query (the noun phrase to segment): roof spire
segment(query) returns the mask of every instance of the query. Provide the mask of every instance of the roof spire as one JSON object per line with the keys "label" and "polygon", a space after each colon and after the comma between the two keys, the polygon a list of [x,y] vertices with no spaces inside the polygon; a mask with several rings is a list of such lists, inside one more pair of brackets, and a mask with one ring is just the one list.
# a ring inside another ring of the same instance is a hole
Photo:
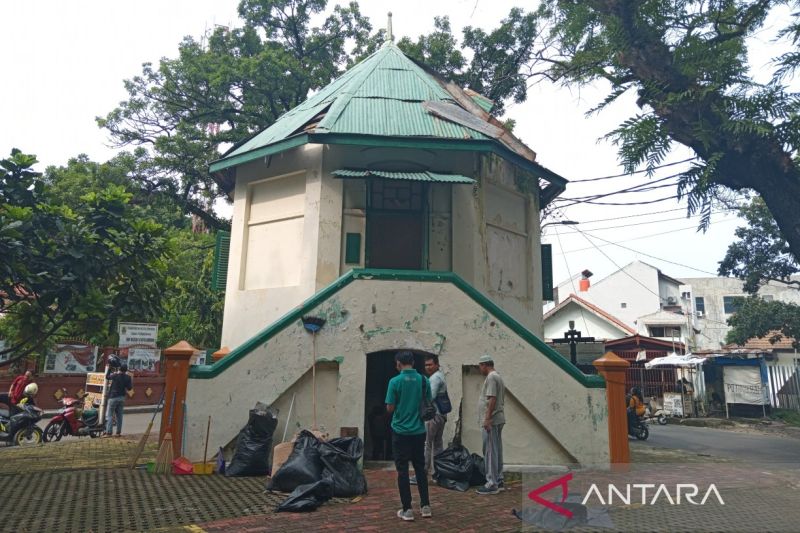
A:
{"label": "roof spire", "polygon": [[388,12],[387,32],[385,41],[386,43],[390,43],[394,40],[392,28],[392,13]]}

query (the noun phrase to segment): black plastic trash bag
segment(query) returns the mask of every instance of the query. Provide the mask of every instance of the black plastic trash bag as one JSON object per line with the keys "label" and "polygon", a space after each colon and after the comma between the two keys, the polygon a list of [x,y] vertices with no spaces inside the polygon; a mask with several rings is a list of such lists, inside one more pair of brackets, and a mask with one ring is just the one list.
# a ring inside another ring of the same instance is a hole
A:
{"label": "black plastic trash bag", "polygon": [[554,503],[572,513],[572,517],[568,517],[544,506],[536,505],[527,505],[520,510],[512,510],[513,515],[523,521],[524,524],[534,526],[549,531],[567,531],[573,528],[584,527],[588,526],[592,529],[604,528],[617,530],[610,516],[608,507],[588,507],[582,504],[583,495],[570,493],[564,501],[555,500]]}
{"label": "black plastic trash bag", "polygon": [[298,486],[315,483],[323,478],[323,463],[320,457],[320,442],[311,432],[304,430],[298,436],[294,444],[293,450],[288,458],[278,471],[274,473],[270,481],[267,485],[267,489],[285,492],[293,492]]}
{"label": "black plastic trash bag", "polygon": [[254,409],[250,411],[248,423],[239,433],[233,457],[225,472],[226,476],[263,476],[269,474],[272,448],[272,437],[277,424],[277,418],[269,411],[258,411]]}
{"label": "black plastic trash bag", "polygon": [[483,457],[472,452],[471,456],[473,463],[472,474],[470,478],[470,485],[473,486],[485,485],[486,481],[485,461]]}
{"label": "black plastic trash bag", "polygon": [[450,490],[455,490],[461,492],[465,492],[469,489],[470,485],[468,481],[457,481],[450,479],[439,477],[436,480],[437,485]]}
{"label": "black plastic trash bag", "polygon": [[333,486],[331,480],[327,479],[323,479],[314,483],[306,484],[298,486],[276,509],[277,512],[306,512],[313,511],[333,497]]}
{"label": "black plastic trash bag", "polygon": [[473,461],[471,454],[465,447],[458,445],[454,445],[442,451],[434,457],[434,468],[437,478],[469,483],[472,475]]}
{"label": "black plastic trash bag", "polygon": [[336,438],[326,442],[320,440],[319,445],[320,458],[324,466],[322,476],[332,481],[334,497],[348,497],[360,495],[367,492],[366,480],[358,465],[358,461],[363,453],[363,441],[355,436],[345,438]]}

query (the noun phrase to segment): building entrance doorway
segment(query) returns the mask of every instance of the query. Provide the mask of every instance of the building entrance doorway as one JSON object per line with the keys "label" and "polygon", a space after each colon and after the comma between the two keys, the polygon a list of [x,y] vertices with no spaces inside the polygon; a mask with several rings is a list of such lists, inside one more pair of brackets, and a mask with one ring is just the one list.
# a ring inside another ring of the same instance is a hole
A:
{"label": "building entrance doorway", "polygon": [[366,267],[374,268],[408,269],[412,270],[423,269],[427,260],[425,232],[425,184],[417,181],[376,179],[369,182],[366,239]]}
{"label": "building entrance doorway", "polygon": [[[364,449],[364,460],[392,460],[391,435],[392,435],[390,426],[391,416],[386,412],[385,401],[389,381],[398,374],[394,358],[396,353],[401,350],[394,349],[375,352],[367,354],[365,398]],[[415,358],[415,369],[424,376],[424,361],[426,352],[411,350]]]}

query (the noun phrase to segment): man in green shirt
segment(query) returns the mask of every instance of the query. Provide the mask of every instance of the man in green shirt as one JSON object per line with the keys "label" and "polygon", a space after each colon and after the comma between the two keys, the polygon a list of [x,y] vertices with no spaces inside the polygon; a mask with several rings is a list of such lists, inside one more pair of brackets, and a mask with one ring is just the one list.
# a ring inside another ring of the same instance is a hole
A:
{"label": "man in green shirt", "polygon": [[426,434],[426,428],[420,416],[420,407],[424,394],[429,400],[432,398],[429,381],[414,369],[414,355],[409,351],[401,351],[395,355],[396,367],[400,374],[390,380],[385,400],[387,411],[393,415],[391,425],[393,431],[392,442],[395,464],[398,475],[398,486],[402,507],[397,513],[398,517],[405,521],[414,521],[409,475],[409,460],[413,465],[418,483],[422,518],[432,517],[430,505],[427,479],[425,471],[424,449]]}

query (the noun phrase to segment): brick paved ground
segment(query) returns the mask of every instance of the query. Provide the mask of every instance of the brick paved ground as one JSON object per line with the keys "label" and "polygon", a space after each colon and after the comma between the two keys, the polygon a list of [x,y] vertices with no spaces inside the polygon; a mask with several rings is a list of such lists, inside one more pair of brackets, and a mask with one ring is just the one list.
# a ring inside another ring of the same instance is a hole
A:
{"label": "brick paved ground", "polygon": [[[65,440],[32,447],[4,447],[0,445],[0,476],[12,474],[29,473],[44,471],[53,471],[80,470],[90,468],[119,468],[128,466],[139,440],[135,437],[125,438],[85,438]],[[155,458],[157,451],[157,442],[152,438],[147,444],[138,462],[140,465]]]}
{"label": "brick paved ground", "polygon": [[433,518],[423,519],[419,516],[417,488],[411,487],[417,519],[414,523],[402,522],[396,516],[396,511],[401,507],[396,486],[396,475],[393,471],[380,470],[367,472],[369,493],[357,502],[341,506],[325,506],[312,513],[280,513],[267,516],[256,516],[198,524],[202,529],[210,533],[231,531],[254,532],[278,531],[286,532],[335,531],[372,531],[391,532],[395,531],[478,532],[499,532],[518,531],[522,523],[510,514],[513,507],[519,508],[521,503],[521,483],[517,482],[504,493],[493,496],[480,496],[471,491],[462,493],[431,486],[431,498]]}
{"label": "brick paved ground", "polygon": [[[238,531],[413,531],[538,531],[512,516],[511,509],[533,508],[522,498],[531,488],[560,477],[563,473],[526,474],[524,480],[510,483],[509,490],[497,496],[478,496],[474,492],[460,493],[435,487],[431,490],[434,518],[403,523],[394,516],[399,506],[394,472],[387,470],[368,470],[369,493],[355,501],[339,500],[308,514],[276,514],[272,511],[285,495],[264,493],[264,478],[227,478],[220,476],[158,476],[124,469],[137,440],[83,439],[26,449],[10,448],[0,450],[0,531],[28,532],[114,531],[207,532]],[[722,506],[671,506],[662,498],[658,505],[642,505],[634,500],[626,506],[615,502],[608,514],[616,531],[797,531],[800,523],[800,465],[754,464],[718,460],[691,454],[634,447],[634,465],[626,475],[585,470],[575,471],[569,492],[585,491],[590,484],[659,483],[670,485],[674,494],[674,483],[716,484],[726,505]],[[151,444],[145,454],[153,458],[156,445]],[[555,500],[558,491],[547,494]]]}

